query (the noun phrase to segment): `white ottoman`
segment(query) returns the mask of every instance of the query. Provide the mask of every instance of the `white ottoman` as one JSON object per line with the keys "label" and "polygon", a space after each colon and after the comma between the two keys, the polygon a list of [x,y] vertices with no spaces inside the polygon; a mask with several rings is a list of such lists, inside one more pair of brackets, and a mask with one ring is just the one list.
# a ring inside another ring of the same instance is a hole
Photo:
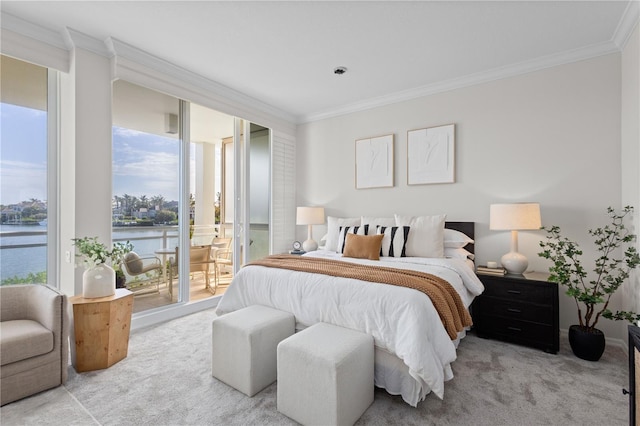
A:
{"label": "white ottoman", "polygon": [[324,323],[318,323],[282,341],[277,348],[277,410],[303,425],[350,425],[356,422],[374,400],[374,343],[372,337],[357,331]]}
{"label": "white ottoman", "polygon": [[295,318],[293,314],[258,305],[254,305],[225,315],[212,320],[212,375],[222,381],[249,396],[254,395],[275,381],[277,377],[276,368],[276,360],[277,346],[279,342],[295,333]]}

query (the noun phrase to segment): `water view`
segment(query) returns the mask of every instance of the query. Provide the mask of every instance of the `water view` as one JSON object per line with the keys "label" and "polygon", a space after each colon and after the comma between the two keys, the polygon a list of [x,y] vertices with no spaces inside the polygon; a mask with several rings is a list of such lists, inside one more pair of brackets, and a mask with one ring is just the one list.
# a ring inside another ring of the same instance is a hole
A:
{"label": "water view", "polygon": [[[30,273],[35,274],[46,271],[46,233],[47,227],[42,225],[0,225],[0,281],[4,281],[9,278],[18,277],[22,278],[27,277]],[[178,231],[177,226],[155,226],[151,227],[125,227],[112,229],[114,242],[130,240],[134,247],[134,250],[142,256],[148,255],[153,256],[155,251],[163,247],[175,247],[178,242]]]}

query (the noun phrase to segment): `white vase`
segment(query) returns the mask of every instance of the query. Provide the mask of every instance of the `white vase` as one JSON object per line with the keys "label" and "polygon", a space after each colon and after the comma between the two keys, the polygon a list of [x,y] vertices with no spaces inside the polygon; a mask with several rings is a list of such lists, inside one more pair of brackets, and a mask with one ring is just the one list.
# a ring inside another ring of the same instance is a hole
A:
{"label": "white vase", "polygon": [[108,265],[104,264],[100,264],[93,267],[86,269],[83,274],[83,298],[96,298],[114,295],[116,286],[115,281],[115,271]]}

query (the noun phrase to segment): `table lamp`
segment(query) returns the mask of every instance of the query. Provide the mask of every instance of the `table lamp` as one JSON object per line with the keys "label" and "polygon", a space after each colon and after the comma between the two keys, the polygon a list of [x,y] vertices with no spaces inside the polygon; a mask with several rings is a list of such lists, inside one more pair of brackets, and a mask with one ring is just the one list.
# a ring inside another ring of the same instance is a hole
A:
{"label": "table lamp", "polygon": [[304,241],[303,246],[304,251],[308,252],[317,250],[318,246],[317,242],[312,239],[312,225],[323,224],[325,220],[324,208],[320,207],[297,207],[296,225],[308,225],[308,237],[306,241]]}
{"label": "table lamp", "polygon": [[509,274],[521,274],[527,269],[528,261],[524,255],[518,252],[518,230],[538,230],[541,226],[541,221],[540,208],[538,203],[515,203],[511,204],[494,204],[490,205],[490,230],[511,230],[511,247],[510,252],[501,257],[501,261],[502,265]]}

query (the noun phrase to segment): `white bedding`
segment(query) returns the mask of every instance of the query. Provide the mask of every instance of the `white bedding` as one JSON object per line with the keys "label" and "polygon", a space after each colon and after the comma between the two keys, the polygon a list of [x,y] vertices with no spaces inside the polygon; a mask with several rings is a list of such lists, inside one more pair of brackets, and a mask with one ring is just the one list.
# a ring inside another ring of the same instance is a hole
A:
{"label": "white bedding", "polygon": [[[216,313],[221,315],[255,304],[269,306],[295,314],[298,330],[319,322],[324,322],[359,330],[373,336],[376,347],[376,386],[384,388],[392,394],[400,394],[407,403],[415,407],[431,390],[441,399],[444,394],[444,382],[453,377],[450,365],[456,358],[456,342],[449,338],[430,299],[419,291],[402,287],[365,282],[358,280],[258,266],[247,266],[240,270],[220,301]],[[467,308],[484,287],[465,260],[432,258],[383,258],[379,261],[347,258],[329,251],[319,250],[305,255],[343,260],[356,263],[408,269],[431,273],[452,283]],[[403,361],[394,366],[390,354]]]}

